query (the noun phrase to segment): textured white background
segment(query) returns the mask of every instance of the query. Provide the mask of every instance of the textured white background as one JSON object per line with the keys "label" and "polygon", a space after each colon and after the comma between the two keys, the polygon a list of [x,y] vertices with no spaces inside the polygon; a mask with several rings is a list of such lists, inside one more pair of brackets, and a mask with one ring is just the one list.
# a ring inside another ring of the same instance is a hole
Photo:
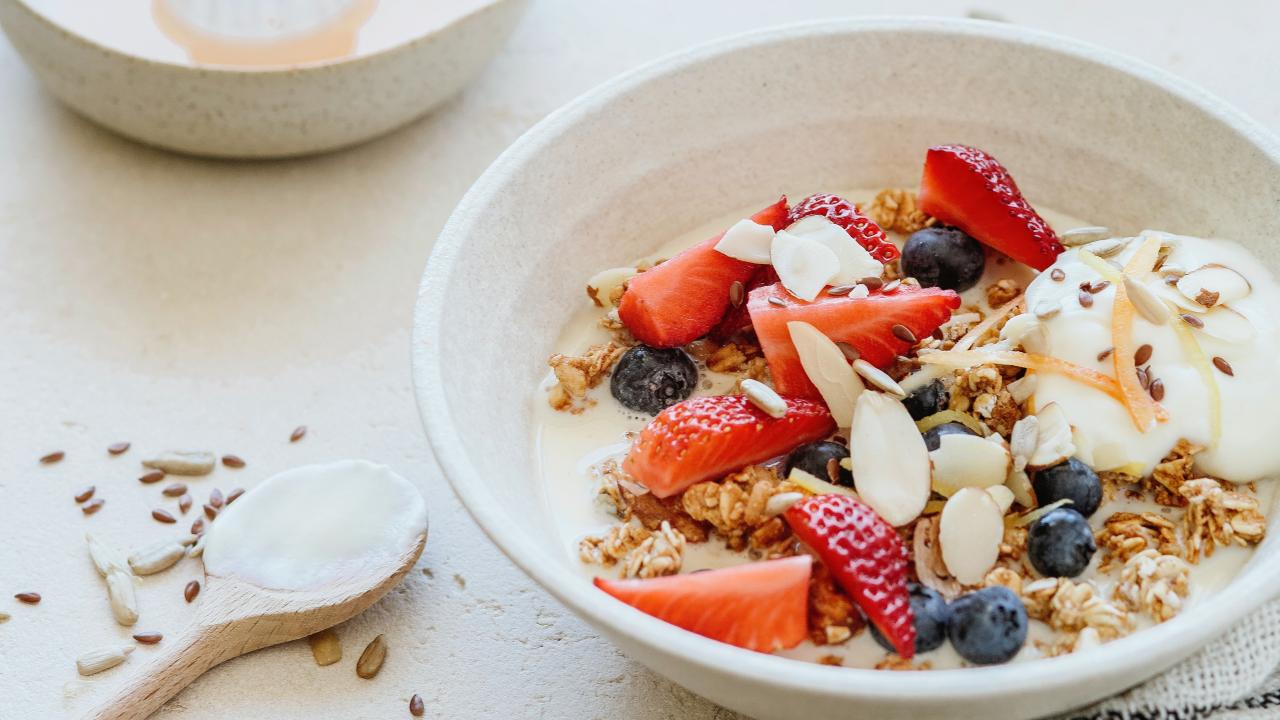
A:
{"label": "textured white background", "polygon": [[[764,0],[604,2],[535,1],[509,45],[467,94],[404,131],[354,150],[309,160],[254,164],[206,162],[168,155],[118,139],[73,116],[44,95],[7,44],[0,40],[0,608],[14,617],[0,628],[0,719],[75,716],[147,658],[143,647],[126,666],[84,682],[76,677],[72,658],[86,649],[127,635],[111,621],[100,582],[85,558],[81,533],[89,527],[124,545],[174,532],[147,517],[160,501],[158,487],[137,484],[140,455],[165,446],[207,448],[243,455],[250,466],[193,482],[202,500],[212,486],[230,489],[299,463],[358,455],[388,463],[420,484],[431,506],[432,533],[424,558],[403,586],[341,630],[346,656],[341,664],[317,669],[304,642],[273,648],[216,668],[166,707],[164,717],[406,718],[405,701],[418,691],[436,718],[732,718],[626,659],[511,566],[473,525],[436,469],[420,432],[409,381],[409,323],[417,281],[435,235],[466,188],[502,149],[543,115],[589,87],[656,56],[739,31],[801,19],[868,13],[990,14],[1123,50],[1205,85],[1274,128],[1280,128],[1280,95],[1273,91],[1280,5],[1263,1],[1223,3],[1119,2],[1028,3],[990,0],[819,2]],[[191,561],[143,586],[141,629],[176,635],[189,615],[179,588],[199,570]],[[388,634],[390,657],[376,681],[357,680],[351,668],[362,646],[376,633]],[[83,519],[70,497],[91,482],[108,504],[93,518]],[[108,459],[104,447],[123,438],[136,443],[129,455]],[[69,454],[59,466],[39,467],[36,457],[59,447]],[[38,607],[20,606],[10,595],[30,589],[46,596]],[[286,442],[291,428],[305,422],[312,431],[300,444]]]}

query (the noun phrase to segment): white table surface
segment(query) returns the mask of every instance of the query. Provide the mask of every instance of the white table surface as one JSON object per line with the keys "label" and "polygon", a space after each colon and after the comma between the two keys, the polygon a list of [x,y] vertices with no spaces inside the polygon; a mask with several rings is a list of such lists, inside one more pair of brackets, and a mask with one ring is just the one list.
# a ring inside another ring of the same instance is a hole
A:
{"label": "white table surface", "polygon": [[[1280,95],[1273,90],[1280,5],[1263,1],[1224,3],[1117,2],[1026,3],[1009,0],[863,2],[762,0],[603,2],[535,1],[507,48],[465,96],[403,131],[353,150],[314,159],[256,164],[205,162],[151,150],[113,136],[67,112],[43,92],[6,42],[0,41],[0,609],[13,617],[0,627],[0,718],[77,716],[155,651],[142,647],[125,666],[85,681],[76,676],[73,659],[86,649],[128,637],[109,617],[102,584],[87,561],[81,536],[88,527],[125,546],[174,533],[147,516],[160,501],[158,487],[136,483],[144,453],[169,447],[206,448],[243,455],[250,465],[192,482],[201,500],[214,485],[228,491],[299,463],[359,455],[389,464],[418,483],[430,502],[432,529],[425,556],[406,583],[369,611],[340,628],[346,656],[340,665],[317,668],[304,641],[269,649],[218,667],[165,707],[165,718],[407,718],[406,700],[417,691],[434,718],[733,718],[627,659],[512,566],[473,525],[435,466],[421,432],[409,382],[409,327],[416,286],[434,237],[462,193],[504,147],[549,111],[608,77],[665,53],[739,31],[802,19],[865,13],[928,13],[960,17],[974,10],[1121,49],[1200,83],[1280,130]],[[176,635],[190,615],[180,589],[199,569],[186,562],[141,587],[142,629]],[[391,652],[375,681],[358,680],[351,667],[366,641],[385,632]],[[90,482],[108,502],[99,514],[84,519],[70,497]],[[28,589],[45,595],[38,607],[19,605],[10,595]],[[107,458],[106,445],[127,438],[135,448],[120,458]],[[36,458],[58,448],[69,454],[61,464],[40,467]],[[288,444],[287,435],[299,423],[311,427],[302,443]]]}

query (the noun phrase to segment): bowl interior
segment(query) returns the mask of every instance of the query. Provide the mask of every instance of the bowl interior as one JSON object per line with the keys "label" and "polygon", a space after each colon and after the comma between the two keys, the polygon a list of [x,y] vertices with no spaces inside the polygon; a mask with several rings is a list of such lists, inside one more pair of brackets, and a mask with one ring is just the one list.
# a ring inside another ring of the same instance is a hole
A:
{"label": "bowl interior", "polygon": [[[1268,239],[1280,235],[1280,156],[1270,138],[1218,102],[1145,66],[1051,37],[986,24],[887,20],[799,26],[738,38],[664,61],[601,88],[547,119],[507,152],[475,186],[447,225],[429,265],[418,310],[415,373],[429,434],[450,479],[491,536],[536,578],[598,622],[609,615],[601,602],[566,586],[585,583],[571,572],[535,475],[530,411],[549,351],[571,312],[585,302],[583,284],[594,272],[642,256],[674,235],[714,217],[800,189],[916,185],[926,146],[950,141],[978,145],[1002,158],[1032,202],[1122,231],[1153,227],[1181,233],[1239,240],[1275,268],[1278,250]],[[1265,545],[1240,581],[1277,560],[1274,544]]]}

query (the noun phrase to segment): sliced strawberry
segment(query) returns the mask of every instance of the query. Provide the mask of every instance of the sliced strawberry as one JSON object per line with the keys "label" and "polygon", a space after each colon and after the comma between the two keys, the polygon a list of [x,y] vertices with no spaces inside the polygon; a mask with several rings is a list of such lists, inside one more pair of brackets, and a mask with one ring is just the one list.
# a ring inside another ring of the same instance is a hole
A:
{"label": "sliced strawberry", "polygon": [[788,409],[782,418],[771,418],[742,395],[696,397],[666,408],[643,429],[624,461],[623,469],[660,499],[671,496],[698,482],[718,478],[744,467],[785,454],[802,444],[825,437],[835,429],[835,423],[824,404],[802,399],[787,399]]}
{"label": "sliced strawberry", "polygon": [[[638,340],[653,347],[678,347],[706,335],[724,316],[730,304],[729,289],[734,282],[747,283],[761,266],[726,256],[714,249],[723,233],[687,250],[630,280],[618,309],[620,319]],[[779,229],[787,223],[787,205],[785,196],[777,202],[752,216],[753,221]]]}
{"label": "sliced strawberry", "polygon": [[958,227],[982,243],[1038,270],[1046,269],[1063,249],[1053,230],[1023,197],[1011,175],[994,157],[979,149],[961,145],[944,145],[930,148],[927,153],[919,197],[919,208],[943,222]]}
{"label": "sliced strawberry", "polygon": [[916,634],[907,586],[908,572],[908,554],[904,544],[894,528],[863,503],[848,496],[831,494],[808,497],[792,505],[785,513],[786,520],[797,537],[815,552],[838,583],[857,603],[867,617],[903,658],[909,659],[914,655]]}
{"label": "sliced strawberry", "polygon": [[813,398],[821,397],[804,372],[786,324],[791,321],[802,321],[811,324],[835,341],[850,344],[867,362],[882,368],[890,366],[900,354],[904,353],[913,345],[894,333],[894,325],[902,325],[918,339],[923,339],[951,317],[951,312],[960,306],[961,300],[954,291],[902,285],[888,293],[878,290],[862,298],[821,294],[811,303],[798,300],[778,284],[753,290],[747,304],[758,339],[767,359],[775,386],[781,394]]}
{"label": "sliced strawberry", "polygon": [[778,275],[772,266],[760,266],[759,270],[745,286],[744,299],[743,303],[736,307],[730,307],[721,321],[710,333],[711,338],[721,341],[729,340],[739,333],[748,330],[752,327],[748,306],[745,300],[754,289],[779,282]]}
{"label": "sliced strawberry", "polygon": [[873,221],[864,215],[849,201],[839,196],[831,194],[817,194],[806,198],[791,209],[788,224],[796,222],[802,218],[814,215],[821,215],[842,228],[873,257],[884,264],[900,257],[900,251],[888,238],[883,230]]}
{"label": "sliced strawberry", "polygon": [[597,587],[625,603],[661,620],[706,637],[750,650],[767,652],[796,646],[807,637],[808,585],[813,561],[807,556],[797,556],[695,573],[643,579],[611,580],[596,578],[594,582]]}

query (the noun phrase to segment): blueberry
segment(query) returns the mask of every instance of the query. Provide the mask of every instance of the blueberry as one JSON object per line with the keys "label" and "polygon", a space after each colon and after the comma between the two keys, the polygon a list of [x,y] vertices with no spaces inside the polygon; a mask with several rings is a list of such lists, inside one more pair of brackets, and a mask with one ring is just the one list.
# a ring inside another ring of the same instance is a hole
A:
{"label": "blueberry", "polygon": [[625,407],[652,415],[656,414],[666,407],[688,398],[696,387],[698,380],[698,370],[691,357],[680,348],[660,349],[639,344],[625,352],[614,369],[610,387],[612,395]]}
{"label": "blueberry", "polygon": [[[936,590],[911,582],[908,586],[910,606],[913,614],[916,633],[915,649],[918,654],[939,648],[947,638],[948,626],[951,619],[951,608],[945,600]],[[880,632],[873,623],[870,630],[877,643],[887,650],[893,651],[894,647]]]}
{"label": "blueberry", "polygon": [[1035,475],[1033,485],[1039,505],[1047,505],[1064,498],[1071,500],[1070,507],[1086,517],[1091,516],[1098,508],[1102,499],[1102,486],[1099,476],[1088,466],[1076,458],[1070,458],[1063,463],[1038,471]]}
{"label": "blueberry", "polygon": [[936,426],[923,433],[924,440],[929,451],[937,450],[939,448],[941,437],[945,435],[958,434],[977,435],[974,431],[962,423],[956,422],[948,422]]}
{"label": "blueberry", "polygon": [[913,420],[919,420],[946,409],[949,401],[949,394],[943,386],[940,380],[935,380],[929,384],[917,389],[907,396],[902,402],[909,412]]}
{"label": "blueberry", "polygon": [[854,484],[851,472],[839,466],[836,477],[832,478],[828,470],[830,461],[835,460],[838,464],[841,459],[848,458],[850,454],[847,447],[839,443],[831,441],[816,441],[797,447],[787,458],[785,464],[785,472],[788,476],[792,469],[797,467],[822,480],[852,488]]}
{"label": "blueberry", "polygon": [[1062,507],[1053,510],[1036,520],[1030,527],[1027,543],[1028,558],[1035,569],[1046,577],[1075,577],[1083,572],[1096,551],[1094,535],[1085,517],[1069,507]]}
{"label": "blueberry", "polygon": [[949,627],[949,637],[954,648],[966,661],[981,665],[1003,663],[1013,658],[1024,645],[1028,628],[1028,620],[1025,608],[1020,598],[1005,586],[991,586],[961,597],[951,603],[952,616]]}
{"label": "blueberry", "polygon": [[960,292],[973,287],[984,273],[985,255],[981,244],[959,229],[950,227],[930,227],[911,234],[902,251],[901,266],[904,274],[917,280],[925,287],[934,286]]}

